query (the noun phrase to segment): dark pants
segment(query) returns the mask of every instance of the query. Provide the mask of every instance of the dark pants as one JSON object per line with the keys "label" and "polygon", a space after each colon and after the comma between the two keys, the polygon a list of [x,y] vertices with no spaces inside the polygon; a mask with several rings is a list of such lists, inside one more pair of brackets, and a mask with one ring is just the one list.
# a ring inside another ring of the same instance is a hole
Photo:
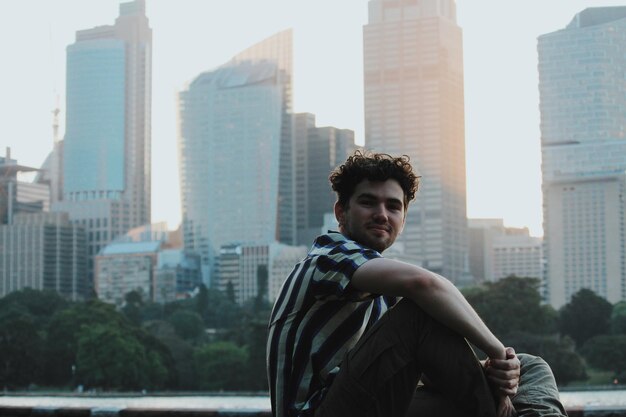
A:
{"label": "dark pants", "polygon": [[[357,344],[346,356],[337,375],[326,396],[315,413],[315,417],[366,417],[465,416],[495,417],[495,404],[481,365],[465,339],[434,320],[411,301],[404,300],[385,314],[373,328],[365,334]],[[522,395],[525,373],[523,365],[519,397],[532,408],[534,391],[530,390]],[[415,389],[423,372],[428,377],[430,389]],[[563,414],[519,414],[523,416],[558,416]],[[560,406],[557,391],[555,401]],[[545,365],[550,376],[549,366]],[[544,364],[539,358],[533,358]]]}

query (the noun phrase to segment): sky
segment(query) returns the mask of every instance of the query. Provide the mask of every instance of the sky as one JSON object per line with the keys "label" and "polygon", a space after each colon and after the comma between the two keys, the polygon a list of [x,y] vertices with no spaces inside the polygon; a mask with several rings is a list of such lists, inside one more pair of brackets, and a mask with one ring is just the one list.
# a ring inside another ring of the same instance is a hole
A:
{"label": "sky", "polygon": [[[181,220],[177,152],[177,94],[200,73],[216,68],[247,47],[281,30],[294,28],[294,111],[316,113],[318,125],[354,129],[358,145],[363,143],[362,28],[367,22],[367,0],[147,0],[147,14],[153,31],[152,142],[153,160],[152,221],[167,221],[171,229],[177,227]],[[531,235],[542,236],[539,105],[536,44],[538,36],[564,28],[575,14],[588,7],[626,5],[626,0],[457,0],[457,23],[463,28],[467,178],[467,213],[470,218],[503,218],[506,226],[529,227]],[[52,112],[58,101],[60,108],[61,137],[64,129],[65,48],[75,41],[75,31],[113,23],[118,14],[119,0],[38,0],[16,1],[0,0],[0,156],[11,146],[11,157],[26,165],[40,167],[52,146]]]}

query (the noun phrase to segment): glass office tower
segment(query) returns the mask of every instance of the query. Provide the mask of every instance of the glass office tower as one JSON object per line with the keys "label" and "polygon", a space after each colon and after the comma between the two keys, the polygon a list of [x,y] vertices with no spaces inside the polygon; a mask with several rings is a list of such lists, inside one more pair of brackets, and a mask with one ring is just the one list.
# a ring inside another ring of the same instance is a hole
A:
{"label": "glass office tower", "polygon": [[547,264],[545,272],[545,297],[556,309],[568,302],[573,294],[582,288],[589,288],[613,303],[626,298],[626,201],[626,85],[624,74],[626,67],[626,7],[588,8],[575,16],[566,28],[538,37],[542,160],[545,249]]}
{"label": "glass office tower", "polygon": [[[292,184],[282,182],[291,178],[291,145],[290,98],[291,60],[279,58],[291,55],[291,31],[286,31],[271,37],[247,50],[219,68],[199,75],[179,96],[179,152],[183,225],[185,248],[201,254],[203,267],[203,279],[209,284],[221,246],[235,242],[241,244],[265,244],[278,240],[285,231],[281,229],[281,217],[286,207],[292,216],[293,198]],[[286,224],[290,227],[293,222],[291,217]],[[287,235],[294,236],[293,227]]]}
{"label": "glass office tower", "polygon": [[67,110],[66,131],[63,149],[63,200],[53,205],[53,210],[69,212],[71,222],[84,225],[88,235],[89,273],[93,274],[93,257],[110,241],[134,227],[150,223],[151,154],[151,51],[152,33],[145,12],[145,0],[137,0],[120,4],[120,14],[114,25],[101,26],[76,32],[76,42],[67,48]]}

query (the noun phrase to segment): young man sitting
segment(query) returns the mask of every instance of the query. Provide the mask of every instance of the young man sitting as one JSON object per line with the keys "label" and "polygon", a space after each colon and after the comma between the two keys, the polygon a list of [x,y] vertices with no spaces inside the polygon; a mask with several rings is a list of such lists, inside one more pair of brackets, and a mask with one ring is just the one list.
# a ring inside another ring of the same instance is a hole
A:
{"label": "young man sitting", "polygon": [[[540,358],[520,354],[521,362],[512,348],[506,348],[490,331],[454,285],[441,276],[423,268],[382,257],[382,253],[392,245],[404,227],[408,206],[418,189],[418,182],[407,157],[395,158],[385,154],[365,154],[357,151],[329,177],[338,198],[334,208],[340,230],[319,236],[305,259],[296,265],[284,283],[271,314],[267,356],[272,408],[275,417],[424,416],[565,416],[551,370]],[[479,362],[466,339],[486,353],[490,357],[485,365]],[[416,389],[420,380],[426,381],[426,386]]]}

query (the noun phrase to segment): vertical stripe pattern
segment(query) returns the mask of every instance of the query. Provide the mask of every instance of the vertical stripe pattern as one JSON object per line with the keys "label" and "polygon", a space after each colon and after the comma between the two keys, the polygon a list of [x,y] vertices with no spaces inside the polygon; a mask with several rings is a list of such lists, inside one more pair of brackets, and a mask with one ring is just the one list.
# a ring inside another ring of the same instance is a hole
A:
{"label": "vertical stripe pattern", "polygon": [[308,415],[322,399],[339,367],[346,352],[353,347],[362,335],[398,300],[394,297],[386,297],[360,292],[349,284],[355,271],[368,260],[382,256],[376,251],[365,247],[336,232],[329,232],[316,239],[306,258],[296,265],[284,283],[271,314],[267,347],[267,360],[272,408],[275,417],[293,417]]}

